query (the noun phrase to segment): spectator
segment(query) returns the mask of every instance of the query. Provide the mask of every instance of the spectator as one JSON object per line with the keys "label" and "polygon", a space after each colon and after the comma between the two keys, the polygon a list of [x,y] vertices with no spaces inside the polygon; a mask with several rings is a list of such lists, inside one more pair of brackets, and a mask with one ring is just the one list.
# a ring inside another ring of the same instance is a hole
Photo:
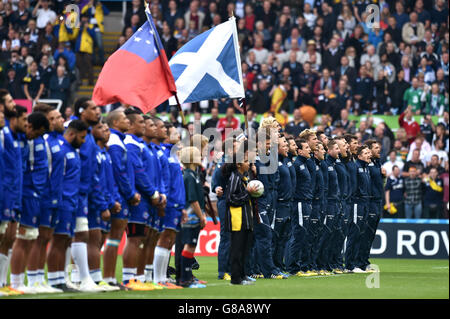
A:
{"label": "spectator", "polygon": [[393,149],[389,153],[388,159],[382,166],[386,171],[386,175],[389,176],[390,176],[393,171],[394,167],[398,167],[399,169],[399,175],[402,171],[404,166],[404,162],[400,160],[398,160],[397,155],[397,151]]}
{"label": "spectator", "polygon": [[[178,8],[177,1],[173,0],[170,0],[168,4],[168,11],[167,9],[164,15],[164,19],[168,24],[171,29],[174,27],[176,19],[182,17],[181,11]],[[142,2],[139,0],[134,0],[133,3],[136,2]],[[140,6],[135,7],[140,9]]]}
{"label": "spectator", "polygon": [[423,190],[422,181],[420,177],[420,173],[416,169],[415,167],[410,167],[408,170],[408,176],[405,180],[405,217],[408,219],[414,218],[419,219],[422,215],[422,198]]}
{"label": "spectator", "polygon": [[217,124],[217,130],[221,133],[222,137],[222,141],[224,141],[227,136],[227,134],[231,133],[232,130],[236,130],[239,126],[239,120],[235,117],[234,108],[235,107],[228,107],[226,113],[225,117],[220,119]]}
{"label": "spectator", "polygon": [[298,137],[303,130],[308,129],[310,128],[309,124],[305,121],[303,119],[301,114],[300,109],[296,108],[293,113],[293,120],[288,123],[287,124],[285,128],[285,132],[293,136],[294,137]]}
{"label": "spectator", "polygon": [[444,147],[443,141],[439,139],[435,139],[437,140],[434,140],[433,148],[430,152],[429,151],[425,157],[425,162],[428,164],[433,156],[437,156],[438,157],[438,161],[442,168],[448,169],[448,157],[447,152],[443,149]]}
{"label": "spectator", "polygon": [[257,114],[262,114],[266,112],[270,109],[270,96],[271,96],[267,81],[263,79],[262,79],[258,82],[257,89],[254,93],[253,97],[249,104],[250,105],[249,109],[250,109]]}
{"label": "spectator", "polygon": [[354,89],[354,113],[359,114],[365,113],[372,110],[373,91],[374,83],[372,78],[368,75],[366,66],[362,65],[360,68],[360,75],[356,79],[356,83]]}
{"label": "spectator", "polygon": [[70,42],[59,42],[58,47],[53,56],[54,61],[58,61],[60,56],[63,56],[66,60],[68,64],[68,68],[72,71],[75,67],[76,61],[76,56],[72,49]]}
{"label": "spectator", "polygon": [[327,68],[330,70],[330,74],[334,77],[337,72],[341,58],[343,54],[342,50],[340,49],[338,45],[339,45],[338,41],[334,38],[332,38],[329,44],[328,49],[324,51],[323,55],[323,59],[324,63],[321,65],[325,68]]}
{"label": "spectator", "polygon": [[[401,114],[398,120],[399,122],[400,127],[404,128],[406,132],[407,136],[409,142],[412,143],[414,139],[420,131],[420,127],[418,123],[414,120],[413,115],[412,106],[408,105],[407,109]],[[405,91],[405,96],[407,96],[408,91],[409,90]]]}
{"label": "spectator", "polygon": [[427,114],[422,118],[422,124],[421,122],[420,129],[422,134],[425,138],[429,145],[432,145],[434,133],[435,131],[435,126],[432,120],[431,115]]}
{"label": "spectator", "polygon": [[[388,176],[385,188],[385,194],[386,210],[389,214],[384,217],[389,217],[404,218],[405,216],[404,198],[405,186],[405,181],[401,174],[401,170],[398,166],[394,165],[392,168],[392,173]],[[394,217],[394,207],[397,212]]]}
{"label": "spectator", "polygon": [[412,152],[412,158],[406,162],[403,169],[402,176],[407,177],[409,177],[410,172],[410,168],[413,167],[416,169],[416,174],[420,176],[424,171],[424,165],[421,159],[420,158],[420,151],[421,150],[417,149]]}
{"label": "spectator", "polygon": [[299,59],[299,62],[303,65],[306,61],[310,61],[310,63],[313,59],[312,56],[315,56],[315,64],[319,66],[321,66],[322,62],[321,54],[316,50],[316,41],[314,40],[309,40],[307,43],[307,48],[306,52],[302,53]]}
{"label": "spectator", "polygon": [[25,99],[26,97],[23,91],[21,79],[17,76],[16,70],[12,68],[9,68],[7,72],[7,79],[4,81],[6,82],[4,86],[9,92],[14,99]]}
{"label": "spectator", "polygon": [[426,164],[425,159],[427,153],[431,151],[431,145],[425,140],[424,136],[420,133],[416,137],[414,141],[410,146],[410,150],[407,157],[407,160],[411,160],[413,151],[416,149],[420,150],[420,155],[419,157],[425,165]]}
{"label": "spectator", "polygon": [[248,53],[253,52],[255,55],[255,63],[259,64],[266,63],[269,53],[267,49],[263,47],[263,39],[260,35],[256,35],[255,38],[255,43],[254,48],[252,48]]}
{"label": "spectator", "polygon": [[77,66],[80,71],[80,78],[83,79],[87,78],[89,86],[94,84],[93,75],[92,61],[93,47],[93,43],[95,36],[94,30],[89,26],[88,21],[88,15],[83,15],[81,19],[81,24],[80,29],[77,29],[77,38],[75,51],[76,53],[76,58]]}
{"label": "spectator", "polygon": [[49,92],[50,90],[49,97],[51,99],[58,99],[62,100],[63,104],[63,108],[66,107],[68,98],[69,97],[70,81],[69,77],[66,74],[66,69],[62,66],[58,66],[56,70],[56,74],[52,76],[49,82]]}
{"label": "spectator", "polygon": [[424,38],[425,30],[424,24],[418,21],[418,14],[414,11],[410,13],[410,21],[404,24],[402,28],[402,40],[408,44],[414,45],[418,45],[423,39]]}
{"label": "spectator", "polygon": [[377,68],[379,66],[380,62],[380,58],[376,53],[376,49],[374,45],[371,44],[367,46],[367,48],[366,53],[361,56],[360,63],[361,65],[365,65],[365,64],[368,60],[371,64],[373,68]]}
{"label": "spectator", "polygon": [[336,100],[336,96],[328,86],[325,86],[324,91],[323,89],[323,94],[319,96],[319,102],[317,106],[317,110],[319,114],[329,114],[331,118],[332,123],[333,122],[339,119],[341,109],[342,109],[337,99]]}
{"label": "spectator", "polygon": [[446,102],[444,95],[439,93],[439,86],[437,82],[434,82],[431,86],[431,92],[423,93],[420,101],[425,102],[424,114],[431,115],[437,115],[442,116],[445,109],[448,109],[448,101]]}
{"label": "spectator", "polygon": [[434,8],[431,12],[431,18],[433,22],[438,24],[439,25],[448,21],[449,12],[448,9],[444,0],[438,0],[435,2],[435,6]]}
{"label": "spectator", "polygon": [[397,22],[397,25],[398,29],[402,30],[403,26],[409,21],[408,15],[405,12],[404,6],[402,1],[396,1],[395,6],[395,12],[393,15],[393,16]]}
{"label": "spectator", "polygon": [[316,100],[315,99],[316,106],[323,99],[324,91],[327,86],[332,92],[334,92],[336,88],[336,84],[332,77],[328,68],[323,68],[322,72],[322,76],[318,79],[316,81],[314,85],[313,92],[314,96]]}
{"label": "spectator", "polygon": [[419,21],[424,24],[425,29],[426,28],[429,28],[431,24],[431,15],[429,11],[424,8],[424,5],[423,0],[417,0],[415,3],[414,10],[418,15],[418,21]]}
{"label": "spectator", "polygon": [[55,21],[57,17],[55,12],[49,8],[49,4],[48,0],[39,0],[34,9],[31,16],[36,17],[36,24],[38,29],[43,30],[46,26],[49,23],[53,24]]}
{"label": "spectator", "polygon": [[336,70],[335,77],[336,81],[339,81],[343,75],[346,75],[348,79],[348,83],[352,88],[354,84],[357,76],[355,68],[350,66],[349,64],[349,60],[348,56],[344,55],[340,57],[340,63],[337,64],[337,68]]}
{"label": "spectator", "polygon": [[[103,32],[104,34],[104,16],[109,14],[109,10],[98,0],[90,0],[81,10],[81,14],[87,14],[89,18],[89,22],[94,29],[95,36],[94,39],[95,45],[98,50],[98,56],[94,54],[94,60],[96,65],[103,65],[104,63]],[[146,20],[143,20],[139,19],[142,25]]]}
{"label": "spectator", "polygon": [[[253,111],[249,110],[247,112],[247,119],[249,131],[248,134],[249,137],[252,133],[252,131],[253,131],[255,135],[256,133],[257,132],[259,127],[259,123],[256,120],[256,115]],[[242,123],[241,123],[240,127],[243,132],[245,132],[245,121]]]}
{"label": "spectator", "polygon": [[290,70],[290,74],[295,82],[299,80],[296,79],[298,79],[303,71],[302,65],[298,62],[297,58],[298,54],[294,51],[291,51],[289,55],[289,60],[282,65],[282,69],[288,68]]}
{"label": "spectator", "polygon": [[443,210],[442,203],[443,205],[443,180],[439,176],[438,170],[434,167],[432,167],[429,172],[429,175],[423,179],[424,186],[423,203],[423,218],[433,218],[431,219],[441,218]]}
{"label": "spectator", "polygon": [[24,92],[27,99],[33,102],[33,104],[38,102],[42,95],[45,87],[41,76],[38,70],[38,65],[36,61],[34,61],[30,64],[29,71],[23,79],[24,87]]}
{"label": "spectator", "polygon": [[307,27],[311,29],[312,28],[316,25],[315,24],[318,14],[317,16],[317,8],[314,7],[314,10],[312,9],[311,4],[305,1],[303,9],[303,15],[306,21],[306,23]]}
{"label": "spectator", "polygon": [[205,18],[205,14],[201,11],[199,9],[199,1],[197,0],[192,0],[189,6],[189,10],[187,10],[184,16],[184,20],[189,27],[191,19],[195,23],[194,28],[200,32],[202,31],[203,26],[203,22]]}
{"label": "spectator", "polygon": [[[350,109],[352,104],[352,94],[350,90],[346,78],[345,74],[339,81],[338,87],[336,93],[336,98],[339,105],[339,110],[346,109]],[[340,119],[340,114],[335,115],[336,120]]]}
{"label": "spectator", "polygon": [[[430,174],[430,170],[434,168],[435,169],[437,170],[438,175],[439,175],[443,174],[445,170],[443,166],[441,166],[441,160],[438,154],[433,154],[429,156],[426,156],[425,160],[426,164],[426,168],[424,170],[424,176]],[[431,159],[427,161],[427,158]]]}
{"label": "spectator", "polygon": [[26,28],[29,20],[31,17],[30,13],[26,6],[25,0],[19,0],[17,4],[18,5],[18,9],[12,13],[10,17],[10,21],[14,27],[15,28],[19,29],[24,32]]}

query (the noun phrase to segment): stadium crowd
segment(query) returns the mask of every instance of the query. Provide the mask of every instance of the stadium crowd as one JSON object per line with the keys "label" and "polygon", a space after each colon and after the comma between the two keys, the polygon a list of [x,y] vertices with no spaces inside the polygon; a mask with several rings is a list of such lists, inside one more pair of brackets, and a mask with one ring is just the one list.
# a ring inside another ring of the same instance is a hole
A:
{"label": "stadium crowd", "polygon": [[[238,101],[225,99],[183,105],[184,110],[200,120],[203,112],[212,114],[197,132],[193,122],[182,133],[177,112],[164,104],[146,116],[130,105],[120,106],[103,117],[101,108],[88,99],[79,99],[67,107],[74,114],[64,119],[59,111],[37,101],[31,114],[14,102],[14,91],[2,89],[0,96],[0,122],[1,130],[0,167],[1,179],[0,276],[1,294],[74,291],[152,290],[206,287],[191,271],[196,265],[194,254],[200,229],[206,225],[205,210],[220,217],[221,234],[218,255],[218,278],[237,284],[252,284],[257,278],[286,279],[291,275],[308,276],[370,271],[369,253],[378,223],[384,212],[384,217],[448,218],[448,10],[445,1],[437,0],[432,7],[420,0],[381,3],[380,29],[370,30],[365,26],[365,2],[306,2],[300,6],[280,5],[279,1],[234,2],[194,1],[152,2],[151,9],[169,58],[178,47],[202,31],[225,20],[231,11],[237,16],[248,105],[248,126],[258,131],[257,147],[241,136],[233,139],[229,134],[243,127],[234,113],[243,111]],[[122,44],[142,21],[140,1],[135,0],[126,17]],[[277,150],[277,170],[264,175],[263,153],[269,146]],[[128,236],[123,255],[122,283],[117,283],[116,272],[118,246],[125,230]],[[377,123],[372,114],[398,114],[398,129],[394,131],[384,122]],[[175,245],[175,281],[167,273],[171,248]],[[214,141],[202,135],[209,128],[216,128],[223,138]],[[257,198],[257,188],[248,181],[260,180],[265,192]],[[25,78],[36,77],[36,63],[29,64]],[[66,272],[72,258],[77,267],[70,279]],[[351,114],[366,115],[357,121],[348,119]],[[430,115],[439,115],[439,124],[434,124]],[[6,277],[11,266],[10,287]],[[182,137],[189,137],[184,145],[179,143]],[[420,115],[421,123],[416,122],[414,115]],[[45,263],[48,269],[46,281],[44,273]],[[106,240],[102,257],[99,251]],[[26,270],[28,285],[23,281]]]}

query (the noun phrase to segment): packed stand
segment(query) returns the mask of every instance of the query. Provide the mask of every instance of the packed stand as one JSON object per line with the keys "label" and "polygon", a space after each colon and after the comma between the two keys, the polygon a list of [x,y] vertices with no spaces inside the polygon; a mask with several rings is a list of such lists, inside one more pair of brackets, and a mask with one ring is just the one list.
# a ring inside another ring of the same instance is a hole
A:
{"label": "packed stand", "polygon": [[[14,99],[30,100],[34,105],[39,99],[56,99],[62,101],[62,111],[68,105],[73,104],[77,88],[86,80],[88,85],[93,85],[93,65],[103,65],[105,59],[102,40],[104,15],[108,14],[108,9],[96,0],[59,1],[41,0],[6,0],[0,2],[0,40],[1,46],[0,69],[0,87],[8,90]],[[71,4],[79,7],[80,17],[71,11],[66,11],[66,6]]]}

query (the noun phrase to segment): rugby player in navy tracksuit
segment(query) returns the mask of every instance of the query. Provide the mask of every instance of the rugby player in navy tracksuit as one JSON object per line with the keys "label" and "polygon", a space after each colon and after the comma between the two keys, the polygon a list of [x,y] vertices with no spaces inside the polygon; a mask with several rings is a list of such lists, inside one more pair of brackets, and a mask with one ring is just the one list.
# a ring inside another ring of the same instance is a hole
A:
{"label": "rugby player in navy tracksuit", "polygon": [[282,271],[286,271],[284,259],[287,243],[289,239],[291,225],[290,224],[291,206],[292,195],[294,187],[291,176],[290,169],[288,164],[292,165],[288,156],[289,148],[288,144],[284,136],[281,136],[278,141],[278,163],[279,181],[277,185],[278,193],[275,214],[275,220],[273,238],[273,250],[274,265]]}
{"label": "rugby player in navy tracksuit", "polygon": [[111,134],[108,143],[108,153],[110,154],[112,162],[114,177],[118,187],[121,199],[121,206],[122,210],[118,213],[111,215],[111,226],[110,237],[107,241],[104,253],[104,280],[109,284],[117,285],[115,278],[115,272],[118,248],[120,241],[126,228],[129,216],[129,206],[138,206],[142,198],[134,186],[134,182],[131,181],[131,176],[134,176],[133,166],[128,155],[128,151],[124,143],[125,133],[130,127],[130,123],[123,111],[116,111],[110,112],[107,118],[107,123],[110,128]]}
{"label": "rugby player in navy tracksuit", "polygon": [[39,233],[38,229],[40,221],[42,197],[48,177],[48,165],[47,154],[43,135],[49,128],[49,123],[45,115],[40,112],[33,112],[27,118],[28,124],[25,129],[26,133],[27,143],[24,148],[25,169],[23,174],[22,195],[22,206],[19,215],[19,222],[20,224],[12,252],[11,259],[11,287],[24,292],[38,292],[34,287],[24,287],[24,274],[26,263],[24,260],[28,260],[30,250]]}
{"label": "rugby player in navy tracksuit", "polygon": [[312,242],[311,247],[311,262],[309,274],[314,275],[319,274],[321,269],[319,269],[318,260],[320,249],[320,242],[323,232],[323,223],[324,219],[323,214],[323,206],[325,195],[325,190],[327,187],[323,174],[322,165],[325,161],[324,160],[326,152],[325,148],[322,142],[318,142],[314,156],[316,167],[316,178],[314,196],[312,203],[312,210],[311,225],[310,230],[312,234],[311,238]]}
{"label": "rugby player in navy tracksuit", "polygon": [[348,145],[344,137],[336,137],[335,140],[339,148],[339,158],[336,159],[335,167],[337,173],[340,192],[340,213],[337,222],[337,230],[335,240],[335,246],[331,258],[331,265],[335,273],[343,273],[344,269],[343,251],[345,239],[346,239],[349,220],[349,214],[347,201],[349,196],[349,176],[345,162],[348,157]]}
{"label": "rugby player in navy tracksuit", "polygon": [[337,227],[338,217],[340,213],[340,192],[338,180],[338,176],[336,170],[336,160],[338,159],[339,151],[336,141],[332,140],[329,140],[328,147],[328,153],[325,160],[327,165],[327,179],[328,184],[326,196],[327,200],[326,214],[324,224],[324,232],[321,239],[320,258],[319,256],[321,270],[328,271],[332,271],[331,259],[335,242],[335,236]]}
{"label": "rugby player in navy tracksuit", "polygon": [[305,244],[306,232],[304,225],[304,221],[303,214],[310,216],[312,209],[313,190],[311,188],[311,175],[306,163],[311,155],[311,150],[308,142],[304,139],[297,139],[296,143],[298,147],[298,155],[294,163],[294,165],[296,172],[296,183],[294,195],[295,205],[296,211],[292,214],[291,223],[291,238],[289,244],[289,251],[286,266],[289,273],[293,275],[301,275],[301,270],[300,261],[301,255],[306,248]]}
{"label": "rugby player in navy tracksuit", "polygon": [[386,174],[385,169],[381,167],[380,156],[381,146],[376,140],[369,140],[364,143],[369,147],[371,154],[371,163],[368,164],[368,168],[370,173],[370,189],[371,195],[368,214],[366,235],[363,240],[361,245],[362,251],[361,250],[363,264],[361,266],[361,270],[372,271],[374,270],[370,266],[369,258],[371,246],[375,238],[376,231],[383,212],[382,202],[384,191],[384,179]]}
{"label": "rugby player in navy tracksuit", "polygon": [[367,166],[370,161],[371,153],[368,147],[363,145],[357,148],[357,159],[355,163],[355,172],[351,171],[350,180],[355,183],[355,191],[353,194],[352,202],[353,206],[351,211],[352,221],[354,229],[350,232],[347,240],[346,265],[346,269],[358,273],[365,272],[365,270],[360,268],[364,266],[363,256],[361,254],[361,244],[366,235],[367,227],[367,221],[369,208],[370,194],[370,174]]}
{"label": "rugby player in navy tracksuit", "polygon": [[[223,178],[222,169],[225,163],[231,161],[236,148],[236,138],[225,139],[222,147],[224,154],[217,164],[213,173],[211,183],[212,191],[216,193],[218,199],[217,204],[218,213],[220,221],[224,221],[226,216],[226,200],[224,193],[227,181]],[[218,250],[218,279],[231,280],[230,274],[231,268],[230,270],[229,252],[231,241],[231,237],[230,232],[226,231],[224,222],[220,222],[220,238]]]}
{"label": "rugby player in navy tracksuit", "polygon": [[[290,208],[289,225],[291,225],[292,215],[297,211],[296,207],[296,203],[293,195],[294,195],[296,184],[296,173],[294,163],[297,157],[297,150],[298,148],[294,138],[287,138],[288,143],[289,147],[288,160],[286,165],[288,166],[290,174],[292,188],[292,194],[290,204]],[[284,256],[284,269],[285,273],[290,274],[287,270],[286,262],[288,258],[289,254],[289,243],[292,237],[292,226],[289,227],[288,242],[285,249]]]}
{"label": "rugby player in navy tracksuit", "polygon": [[255,258],[252,262],[256,263],[264,278],[279,279],[287,279],[286,275],[281,274],[279,269],[274,265],[273,258],[272,242],[274,217],[274,205],[277,194],[276,190],[277,186],[278,171],[271,172],[272,167],[271,164],[274,161],[273,156],[270,152],[271,136],[267,132],[264,146],[258,141],[259,149],[266,150],[266,156],[267,162],[263,163],[260,156],[256,157],[255,163],[257,179],[263,183],[264,187],[264,194],[257,199],[260,222],[254,222],[254,248]]}

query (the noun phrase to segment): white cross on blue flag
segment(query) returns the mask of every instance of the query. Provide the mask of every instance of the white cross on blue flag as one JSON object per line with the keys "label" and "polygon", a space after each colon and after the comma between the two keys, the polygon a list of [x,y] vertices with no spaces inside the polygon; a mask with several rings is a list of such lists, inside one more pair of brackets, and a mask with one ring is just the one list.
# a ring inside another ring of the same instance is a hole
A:
{"label": "white cross on blue flag", "polygon": [[[177,94],[180,103],[188,103],[216,99],[224,97],[235,98],[243,98],[245,94],[243,86],[239,48],[235,18],[231,17],[228,21],[221,24],[199,35],[181,47],[168,63],[174,77],[177,90]],[[177,104],[173,97],[168,100],[171,105]]]}

